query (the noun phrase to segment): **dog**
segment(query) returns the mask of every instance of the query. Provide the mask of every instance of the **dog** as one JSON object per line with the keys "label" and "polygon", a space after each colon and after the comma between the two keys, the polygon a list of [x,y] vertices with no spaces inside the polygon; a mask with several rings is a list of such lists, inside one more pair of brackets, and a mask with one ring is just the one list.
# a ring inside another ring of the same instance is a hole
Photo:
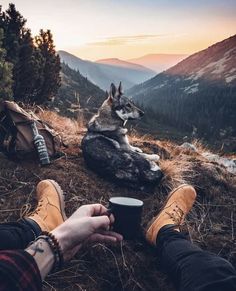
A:
{"label": "dog", "polygon": [[[113,156],[114,159],[110,158],[110,164],[118,163],[116,159],[120,160],[122,155],[126,160],[130,160],[130,164],[127,162],[129,169],[133,166],[138,168],[134,171],[152,172],[150,176],[162,176],[160,168],[156,163],[161,158],[155,154],[144,154],[140,148],[132,146],[129,142],[127,134],[127,129],[125,126],[128,120],[140,119],[145,113],[140,109],[127,97],[123,94],[121,82],[120,83],[118,89],[112,82],[109,93],[106,93],[106,99],[99,109],[97,114],[92,117],[87,126],[88,130],[82,141],[82,149],[86,160],[89,160],[90,165],[95,169],[93,162],[93,156],[97,161],[98,159],[97,155],[93,153],[99,150],[99,155],[107,155],[108,159]],[[109,161],[101,158],[99,158],[100,163],[96,163],[98,167],[102,165],[107,169]],[[119,165],[119,174],[115,172],[115,167],[113,170],[115,176],[123,175],[123,172],[128,170]],[[107,148],[109,153],[107,153],[105,148],[108,144],[113,147],[113,151],[111,148]],[[88,145],[92,143],[93,141],[93,149],[88,150]],[[97,140],[103,140],[103,144],[99,144]],[[142,165],[142,171],[137,164]]]}
{"label": "dog", "polygon": [[151,167],[152,171],[159,170],[159,168],[155,162],[158,162],[160,158],[157,154],[147,154],[143,153],[141,149],[130,145],[127,134],[128,130],[124,127],[127,121],[130,120],[140,119],[144,114],[144,112],[134,105],[132,101],[123,95],[121,81],[118,88],[112,83],[110,89],[107,99],[105,100],[95,116],[94,115],[88,124],[88,131],[90,132],[103,134],[105,136],[114,144],[117,149],[121,148],[126,151],[130,151],[137,152],[150,162]]}

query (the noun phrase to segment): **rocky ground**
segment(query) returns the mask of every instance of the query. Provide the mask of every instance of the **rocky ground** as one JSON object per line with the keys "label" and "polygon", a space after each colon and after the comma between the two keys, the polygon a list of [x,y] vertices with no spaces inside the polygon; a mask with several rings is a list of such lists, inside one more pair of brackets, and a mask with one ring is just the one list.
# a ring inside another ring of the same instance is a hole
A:
{"label": "rocky ground", "polygon": [[[13,221],[27,214],[36,205],[35,196],[35,186],[42,179],[55,179],[61,186],[65,193],[66,201],[66,212],[68,216],[81,205],[88,203],[99,202],[107,205],[110,196],[129,196],[144,200],[143,222],[142,223],[144,231],[148,222],[159,210],[168,192],[182,183],[190,183],[195,186],[198,196],[197,200],[183,228],[189,231],[191,240],[205,249],[212,251],[228,259],[236,268],[236,253],[235,249],[236,235],[236,176],[228,172],[225,168],[207,160],[198,153],[180,147],[174,143],[166,141],[154,141],[150,137],[131,134],[132,143],[150,153],[158,153],[161,157],[160,165],[165,175],[160,184],[151,192],[123,188],[98,176],[87,168],[84,162],[80,146],[81,139],[85,131],[81,124],[58,116],[50,112],[42,112],[41,117],[50,122],[61,135],[67,147],[62,149],[65,155],[54,161],[49,167],[41,168],[36,162],[30,161],[13,162],[0,155],[0,213],[1,221]],[[85,290],[89,291],[134,290],[158,290],[169,291],[174,290],[171,283],[165,275],[159,271],[158,258],[153,250],[143,239],[131,242],[125,241],[121,245],[113,246],[98,244],[82,249],[71,262],[66,264],[62,270],[47,277],[44,283],[44,290]],[[207,150],[200,144],[196,144],[199,152]]]}

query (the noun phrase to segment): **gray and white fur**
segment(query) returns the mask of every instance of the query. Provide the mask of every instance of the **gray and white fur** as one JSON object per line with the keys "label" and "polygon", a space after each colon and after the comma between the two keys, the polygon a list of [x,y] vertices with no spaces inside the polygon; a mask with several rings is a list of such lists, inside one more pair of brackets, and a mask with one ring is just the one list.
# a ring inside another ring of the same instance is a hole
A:
{"label": "gray and white fur", "polygon": [[160,170],[159,166],[155,162],[159,161],[160,157],[156,154],[149,154],[143,153],[141,149],[137,147],[130,145],[127,134],[127,128],[125,128],[125,125],[128,120],[132,120],[141,118],[145,113],[137,107],[130,99],[125,96],[122,91],[122,86],[120,82],[118,89],[112,82],[110,90],[107,94],[107,98],[99,109],[97,114],[92,117],[88,124],[88,133],[85,139],[95,138],[96,136],[101,134],[111,141],[117,149],[122,149],[128,151],[135,152],[144,157],[150,163],[150,167],[152,171],[156,171]]}

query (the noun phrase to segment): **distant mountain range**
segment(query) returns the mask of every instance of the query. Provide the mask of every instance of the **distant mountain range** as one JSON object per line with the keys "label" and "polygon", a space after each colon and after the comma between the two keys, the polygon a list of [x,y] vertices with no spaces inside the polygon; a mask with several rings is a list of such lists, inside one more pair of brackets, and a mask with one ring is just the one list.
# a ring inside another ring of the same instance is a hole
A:
{"label": "distant mountain range", "polygon": [[184,59],[189,55],[186,54],[147,54],[147,55],[137,58],[130,59],[127,61],[144,66],[153,70],[157,73],[159,73],[167,69],[168,69]]}
{"label": "distant mountain range", "polygon": [[62,62],[66,64],[71,68],[79,71],[82,75],[101,88],[105,90],[108,90],[112,82],[115,83],[122,82],[125,89],[127,89],[154,76],[155,72],[149,69],[142,66],[133,64],[116,59],[102,60],[97,62],[93,62],[81,59],[67,52],[63,51],[58,51]]}
{"label": "distant mountain range", "polygon": [[190,129],[194,128],[203,135],[226,134],[236,134],[236,38],[236,34],[226,40],[219,42],[204,50],[190,56],[173,67],[149,80],[128,90],[128,94],[132,95],[133,99],[151,112],[154,117],[172,125]]}

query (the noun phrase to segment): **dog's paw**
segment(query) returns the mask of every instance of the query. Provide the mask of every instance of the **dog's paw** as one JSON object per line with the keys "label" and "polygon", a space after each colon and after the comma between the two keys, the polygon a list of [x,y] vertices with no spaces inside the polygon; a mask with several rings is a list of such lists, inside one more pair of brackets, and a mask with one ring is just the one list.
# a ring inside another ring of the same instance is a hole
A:
{"label": "dog's paw", "polygon": [[149,155],[149,160],[154,161],[156,162],[160,160],[160,156],[156,154],[153,154]]}
{"label": "dog's paw", "polygon": [[132,151],[136,152],[141,153],[143,152],[140,148],[132,146],[130,146]]}
{"label": "dog's paw", "polygon": [[151,161],[150,160],[151,171],[160,171],[160,168],[155,162]]}

